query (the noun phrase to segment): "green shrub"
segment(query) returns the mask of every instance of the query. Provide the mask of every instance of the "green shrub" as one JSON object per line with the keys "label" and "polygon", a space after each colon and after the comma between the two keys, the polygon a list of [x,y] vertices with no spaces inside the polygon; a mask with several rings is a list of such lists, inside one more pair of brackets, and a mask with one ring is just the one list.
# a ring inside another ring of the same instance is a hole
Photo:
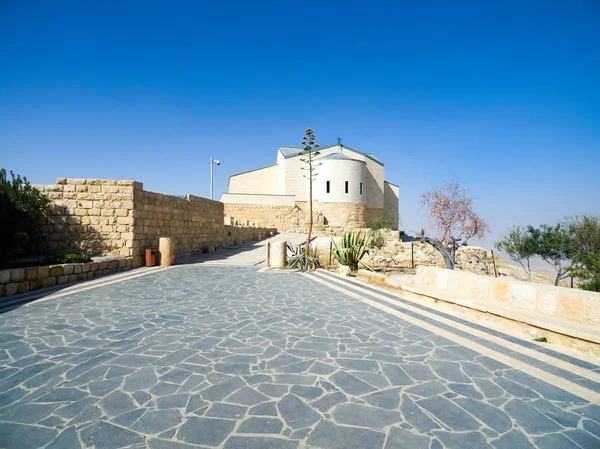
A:
{"label": "green shrub", "polygon": [[370,230],[368,236],[369,246],[373,248],[382,248],[385,244],[385,237],[383,229],[375,230],[376,231]]}
{"label": "green shrub", "polygon": [[392,221],[384,218],[381,218],[370,222],[368,226],[372,231],[376,231],[384,229],[391,229],[392,227]]}
{"label": "green shrub", "polygon": [[50,203],[49,199],[31,185],[26,178],[10,172],[10,180],[5,169],[0,169],[0,264],[21,257],[26,254],[31,254],[40,249],[43,241],[40,225]]}
{"label": "green shrub", "polygon": [[61,261],[58,263],[83,263],[90,262],[93,260],[89,257],[84,255],[74,254],[64,254],[66,255],[58,256],[58,259]]}
{"label": "green shrub", "polygon": [[353,271],[358,270],[359,263],[361,263],[368,268],[361,260],[367,252],[368,239],[366,235],[359,232],[357,233],[345,233],[339,246],[333,240],[334,248],[332,251],[332,255],[340,264],[348,266]]}
{"label": "green shrub", "polygon": [[84,263],[93,261],[90,257],[84,255],[72,254],[64,254],[66,255],[53,256],[45,257],[41,259],[24,262],[14,261],[10,262],[6,264],[5,268],[19,268],[41,266],[55,265],[69,263]]}

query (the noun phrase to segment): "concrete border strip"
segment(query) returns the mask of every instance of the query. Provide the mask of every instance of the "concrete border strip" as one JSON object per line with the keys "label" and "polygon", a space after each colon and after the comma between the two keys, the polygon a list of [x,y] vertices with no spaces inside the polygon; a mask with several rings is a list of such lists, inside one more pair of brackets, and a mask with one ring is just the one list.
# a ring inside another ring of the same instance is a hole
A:
{"label": "concrete border strip", "polygon": [[[305,273],[304,276],[330,288],[404,320],[410,323],[432,332],[471,349],[481,354],[492,358],[513,368],[534,376],[554,386],[562,389],[583,399],[592,403],[600,403],[600,393],[588,389],[555,375],[504,354],[500,353],[466,338],[457,335],[400,312],[390,307],[376,302],[363,297],[358,294],[327,282],[324,277]],[[460,328],[459,323],[452,323],[455,327]],[[553,364],[556,364],[557,360],[552,358]],[[434,319],[438,320],[439,316]],[[573,365],[568,366],[575,368]],[[391,303],[391,300],[386,300]]]}
{"label": "concrete border strip", "polygon": [[[558,367],[600,383],[600,374],[572,364],[568,362],[517,344],[464,325],[432,313],[427,312],[410,305],[402,304],[400,305],[414,312],[445,323],[464,331],[475,335],[481,338],[501,345],[507,348],[524,354],[530,357]],[[580,354],[573,351],[564,351],[562,347],[553,347],[552,350],[568,356],[572,358],[597,365],[598,359],[585,358]],[[390,298],[365,290],[358,286],[353,285],[349,288],[354,288],[390,303],[395,303]],[[364,286],[381,292],[393,295],[398,293],[372,284],[368,284]],[[314,273],[325,279],[329,279],[330,276],[339,278],[338,282],[344,282],[343,278],[332,273],[328,274],[323,274],[318,271]],[[474,320],[467,316],[459,315],[458,318],[476,324],[485,325]],[[438,310],[428,304],[419,302],[418,304],[433,311]],[[417,302],[410,298],[400,298],[409,302]],[[523,339],[517,335],[511,335],[517,338]],[[537,346],[546,348],[538,343]],[[354,279],[353,282],[361,282]]]}

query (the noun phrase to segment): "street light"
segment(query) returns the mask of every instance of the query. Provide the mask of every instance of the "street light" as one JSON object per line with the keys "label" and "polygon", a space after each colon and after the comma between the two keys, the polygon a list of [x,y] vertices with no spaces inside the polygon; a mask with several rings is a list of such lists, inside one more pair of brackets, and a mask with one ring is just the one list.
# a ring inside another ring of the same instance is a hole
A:
{"label": "street light", "polygon": [[211,156],[210,161],[210,195],[211,201],[213,198],[213,164],[220,165],[220,161],[212,158]]}

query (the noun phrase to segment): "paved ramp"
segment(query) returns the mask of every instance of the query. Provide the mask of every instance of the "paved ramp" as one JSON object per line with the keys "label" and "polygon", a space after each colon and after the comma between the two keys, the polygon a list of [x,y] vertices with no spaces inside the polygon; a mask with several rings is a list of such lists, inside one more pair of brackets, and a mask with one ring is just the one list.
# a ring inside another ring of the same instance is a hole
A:
{"label": "paved ramp", "polygon": [[295,247],[306,241],[306,234],[279,234],[271,238],[257,242],[252,242],[237,246],[228,248],[222,248],[213,253],[196,256],[177,261],[177,264],[194,264],[213,265],[236,266],[266,266],[267,252],[267,244],[279,241],[290,241]]}

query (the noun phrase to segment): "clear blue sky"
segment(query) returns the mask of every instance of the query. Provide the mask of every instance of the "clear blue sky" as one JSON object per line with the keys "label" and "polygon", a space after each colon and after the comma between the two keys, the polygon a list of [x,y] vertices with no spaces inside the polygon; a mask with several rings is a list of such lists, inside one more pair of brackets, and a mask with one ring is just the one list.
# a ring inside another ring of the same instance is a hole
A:
{"label": "clear blue sky", "polygon": [[222,165],[216,168],[215,191],[224,192],[228,175],[274,163],[278,145],[298,145],[305,127],[312,126],[322,145],[333,143],[339,135],[348,146],[375,154],[385,163],[386,179],[400,186],[403,228],[415,232],[426,222],[418,197],[434,185],[457,177],[475,199],[476,209],[489,221],[493,234],[483,242],[487,247],[512,224],[555,222],[570,214],[600,214],[600,1],[341,1],[337,2],[247,1],[232,2],[176,1],[56,1],[0,0],[0,166],[27,176],[34,183],[52,183],[55,177],[89,177],[139,180],[152,192],[209,196],[209,157],[220,158]]}

